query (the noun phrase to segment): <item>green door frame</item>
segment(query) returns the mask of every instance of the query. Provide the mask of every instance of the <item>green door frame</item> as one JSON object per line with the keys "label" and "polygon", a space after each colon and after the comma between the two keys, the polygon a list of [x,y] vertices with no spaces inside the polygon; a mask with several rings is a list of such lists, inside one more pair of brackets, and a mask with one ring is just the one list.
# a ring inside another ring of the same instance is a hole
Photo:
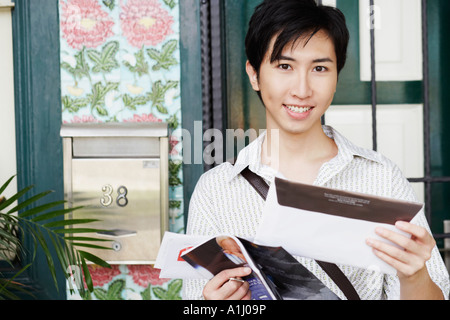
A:
{"label": "green door frame", "polygon": [[[58,0],[22,0],[15,2],[15,7],[12,12],[15,88],[16,136],[17,158],[17,182],[19,190],[30,185],[35,185],[30,196],[46,190],[54,190],[52,194],[45,198],[45,201],[55,201],[64,199],[63,183],[63,175],[62,146],[59,132],[61,124],[61,105],[60,82]],[[38,252],[34,266],[30,271],[23,275],[21,280],[32,288],[36,299],[66,299],[65,284],[62,272],[57,273],[58,283],[58,291],[49,272],[43,252]],[[33,247],[33,240],[29,235],[24,234],[24,245],[25,249]],[[22,262],[24,266],[30,262],[30,256],[24,256]]]}
{"label": "green door frame", "polygon": [[[200,0],[185,0],[179,1],[180,11],[180,38],[181,72],[181,90],[182,112],[182,128],[190,133],[191,137],[198,139],[194,134],[194,125],[195,121],[202,121],[203,116],[202,111],[202,59],[201,46],[200,23]],[[203,164],[198,164],[193,161],[184,161],[183,166],[184,213],[185,226],[187,222],[189,203],[190,198],[197,182],[204,170]],[[189,154],[194,158],[194,140],[189,138],[190,145],[187,140],[183,140],[183,150]]]}

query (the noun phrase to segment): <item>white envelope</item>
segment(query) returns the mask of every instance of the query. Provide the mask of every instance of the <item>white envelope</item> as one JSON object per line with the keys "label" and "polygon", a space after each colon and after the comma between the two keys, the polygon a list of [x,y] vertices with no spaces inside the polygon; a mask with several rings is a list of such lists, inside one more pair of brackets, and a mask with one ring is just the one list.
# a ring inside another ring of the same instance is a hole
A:
{"label": "white envelope", "polygon": [[154,267],[157,269],[161,269],[159,277],[162,278],[172,278],[195,279],[203,279],[206,277],[200,273],[180,257],[184,252],[206,240],[209,237],[201,236],[192,236],[170,232],[165,232],[158,254]]}
{"label": "white envelope", "polygon": [[[377,226],[382,226],[391,230],[401,233],[394,225],[397,220],[409,221],[419,212],[423,205],[417,203],[405,202],[383,198],[295,183],[277,177],[271,186],[268,193],[262,219],[255,236],[254,242],[262,245],[275,246],[281,246],[293,255],[305,257],[332,263],[354,266],[389,274],[396,275],[395,269],[377,257],[366,243],[366,239],[370,237],[386,241],[377,236],[374,231]],[[284,205],[280,204],[279,197],[281,197]]]}

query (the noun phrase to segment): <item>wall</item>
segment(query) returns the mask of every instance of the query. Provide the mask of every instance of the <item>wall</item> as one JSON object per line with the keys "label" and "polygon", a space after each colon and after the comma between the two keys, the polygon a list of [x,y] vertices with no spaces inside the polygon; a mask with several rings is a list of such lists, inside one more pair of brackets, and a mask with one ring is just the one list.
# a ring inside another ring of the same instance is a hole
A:
{"label": "wall", "polygon": [[[17,173],[16,160],[16,146],[15,123],[14,96],[13,56],[12,39],[12,30],[11,11],[14,4],[0,1],[0,49],[0,70],[2,70],[0,77],[0,97],[2,97],[2,103],[0,106],[0,131],[2,155],[0,158],[0,183],[3,183]],[[9,187],[3,195],[8,198],[17,192],[17,181],[14,179]]]}
{"label": "wall", "polygon": [[[184,232],[181,139],[174,130],[181,127],[182,119],[180,97],[180,53],[179,6],[177,0],[59,0],[60,27],[62,123],[93,122],[99,123],[114,122],[168,122],[171,133],[170,137],[169,164],[170,232]],[[147,265],[115,265],[111,270],[95,266],[90,267],[95,289],[88,299],[180,299],[181,279],[159,279],[158,271]],[[69,299],[77,298],[70,295]]]}

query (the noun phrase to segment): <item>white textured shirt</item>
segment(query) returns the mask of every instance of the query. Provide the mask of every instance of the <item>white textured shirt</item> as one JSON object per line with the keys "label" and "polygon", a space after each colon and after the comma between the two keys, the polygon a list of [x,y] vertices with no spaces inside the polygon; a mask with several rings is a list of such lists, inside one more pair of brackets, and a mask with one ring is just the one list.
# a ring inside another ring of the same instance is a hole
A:
{"label": "white textured shirt", "polygon": [[[265,201],[239,173],[246,167],[260,176],[270,185],[273,181],[276,173],[273,169],[261,163],[261,147],[265,137],[264,132],[240,152],[234,166],[230,163],[224,163],[208,171],[201,176],[191,197],[188,220],[187,234],[214,236],[220,234],[230,234],[246,238],[254,238],[262,215]],[[326,135],[334,140],[338,148],[338,154],[331,160],[323,164],[313,185],[343,190],[363,193],[409,201],[418,201],[411,186],[396,164],[379,153],[356,146],[331,127],[323,126]],[[400,299],[400,286],[398,277],[351,266],[338,265],[354,286],[361,299]],[[450,285],[448,272],[436,246],[432,252],[432,258],[426,263],[431,279],[442,289],[445,299],[449,298]],[[313,259],[301,257],[294,257],[343,300],[347,298],[339,288]],[[206,280],[185,279],[183,283],[183,299],[203,299],[202,292]],[[422,209],[412,222],[425,228],[431,233]]]}

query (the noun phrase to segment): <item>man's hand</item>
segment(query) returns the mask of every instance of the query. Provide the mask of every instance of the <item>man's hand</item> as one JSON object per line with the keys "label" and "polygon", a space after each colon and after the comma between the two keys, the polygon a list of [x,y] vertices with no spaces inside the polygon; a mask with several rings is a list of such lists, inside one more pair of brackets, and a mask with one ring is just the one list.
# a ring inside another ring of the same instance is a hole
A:
{"label": "man's hand", "polygon": [[426,262],[431,258],[431,253],[436,244],[435,240],[425,228],[406,222],[400,221],[394,225],[400,230],[412,236],[411,237],[380,227],[375,229],[376,234],[385,239],[399,246],[397,247],[382,241],[374,239],[367,239],[367,244],[373,248],[375,254],[381,259],[396,269],[400,281],[402,298],[433,298],[442,297],[442,293],[438,287],[434,284],[429,276],[426,266]]}
{"label": "man's hand", "polygon": [[206,300],[250,300],[251,294],[249,290],[249,286],[248,282],[244,281],[243,282],[239,281],[231,280],[229,279],[238,279],[245,276],[251,274],[251,269],[247,267],[243,267],[239,268],[231,269],[224,270],[219,273],[210,280],[206,285],[203,290],[203,295]]}

